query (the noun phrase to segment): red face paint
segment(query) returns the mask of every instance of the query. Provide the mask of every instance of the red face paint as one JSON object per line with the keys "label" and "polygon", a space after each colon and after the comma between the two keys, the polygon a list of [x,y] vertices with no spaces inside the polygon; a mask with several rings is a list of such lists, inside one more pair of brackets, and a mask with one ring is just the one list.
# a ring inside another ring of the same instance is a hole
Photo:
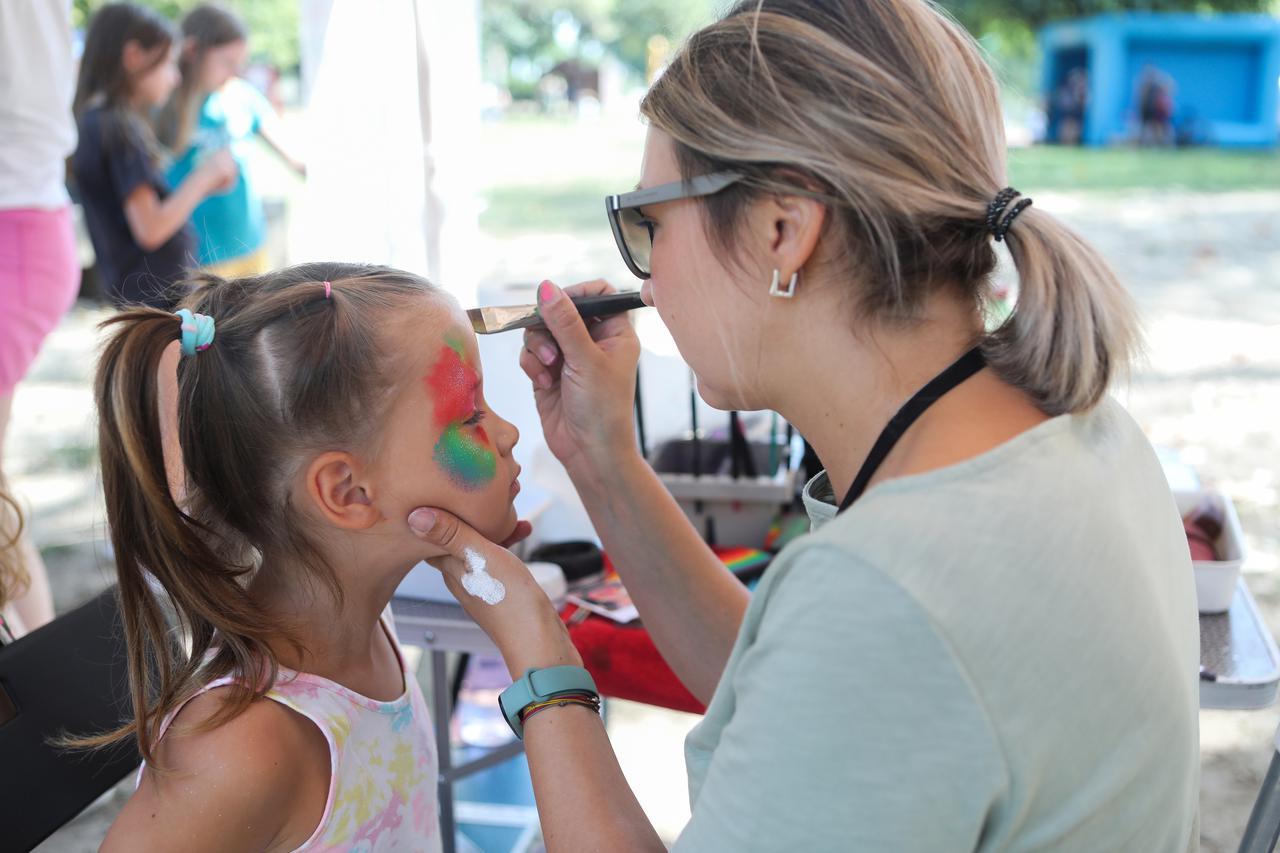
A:
{"label": "red face paint", "polygon": [[434,402],[434,418],[436,426],[445,427],[451,423],[466,420],[473,414],[475,407],[475,392],[478,382],[478,376],[475,370],[465,362],[455,348],[446,346],[441,348],[440,357],[424,380]]}

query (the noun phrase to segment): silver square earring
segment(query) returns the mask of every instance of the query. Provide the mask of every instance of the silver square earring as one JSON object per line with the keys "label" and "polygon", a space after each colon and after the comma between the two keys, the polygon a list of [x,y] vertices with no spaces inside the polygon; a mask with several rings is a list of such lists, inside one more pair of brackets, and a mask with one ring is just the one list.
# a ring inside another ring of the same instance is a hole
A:
{"label": "silver square earring", "polygon": [[771,296],[790,299],[794,297],[799,277],[798,269],[791,277],[785,289],[780,286],[781,280],[781,274],[779,269],[775,268],[773,272],[772,280],[769,292]]}

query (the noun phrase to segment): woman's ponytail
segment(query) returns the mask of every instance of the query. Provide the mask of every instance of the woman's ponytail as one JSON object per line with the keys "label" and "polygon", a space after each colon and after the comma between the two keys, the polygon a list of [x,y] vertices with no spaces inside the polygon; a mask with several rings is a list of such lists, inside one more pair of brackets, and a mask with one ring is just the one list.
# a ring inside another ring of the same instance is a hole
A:
{"label": "woman's ponytail", "polygon": [[988,361],[997,374],[1032,397],[1043,411],[1051,415],[1086,411],[1102,399],[1112,379],[1123,373],[1138,344],[1139,333],[1133,301],[1100,255],[1075,233],[1053,217],[1032,207],[1022,212],[1004,237],[1020,279],[1017,303],[1012,315],[988,337],[984,348]]}

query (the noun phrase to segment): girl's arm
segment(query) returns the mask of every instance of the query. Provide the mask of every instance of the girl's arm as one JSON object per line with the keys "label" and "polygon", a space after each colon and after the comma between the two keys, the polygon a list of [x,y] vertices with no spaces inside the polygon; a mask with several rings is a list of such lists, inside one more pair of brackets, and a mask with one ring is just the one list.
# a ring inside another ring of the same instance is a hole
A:
{"label": "girl's arm", "polygon": [[189,731],[209,718],[218,708],[217,690],[193,699],[179,715],[177,724],[156,747],[156,757],[165,772],[145,769],[137,789],[111,827],[100,849],[106,853],[129,853],[140,850],[169,850],[200,851],[293,849],[309,838],[323,815],[330,775],[328,749],[319,728],[272,700],[259,700],[234,719],[209,731]]}
{"label": "girl's arm", "polygon": [[144,251],[153,251],[159,248],[189,221],[197,205],[212,193],[230,186],[237,177],[237,165],[228,151],[222,150],[211,155],[206,162],[193,172],[166,198],[161,200],[154,187],[147,183],[138,184],[124,200],[125,215],[133,238]]}

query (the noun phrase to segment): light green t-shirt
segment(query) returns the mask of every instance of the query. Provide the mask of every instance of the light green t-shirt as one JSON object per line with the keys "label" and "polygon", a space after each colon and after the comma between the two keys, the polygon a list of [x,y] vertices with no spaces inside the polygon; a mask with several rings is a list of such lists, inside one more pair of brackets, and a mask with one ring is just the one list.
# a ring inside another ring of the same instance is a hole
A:
{"label": "light green t-shirt", "polygon": [[816,531],[787,547],[768,570],[755,594],[707,715],[685,742],[693,816],[675,851],[976,850],[1184,851],[1198,846],[1198,623],[1188,546],[1170,492],[1151,447],[1128,413],[1110,398],[1088,414],[1057,417],[978,457],[947,468],[879,483],[838,518],[823,474],[805,492]]}

